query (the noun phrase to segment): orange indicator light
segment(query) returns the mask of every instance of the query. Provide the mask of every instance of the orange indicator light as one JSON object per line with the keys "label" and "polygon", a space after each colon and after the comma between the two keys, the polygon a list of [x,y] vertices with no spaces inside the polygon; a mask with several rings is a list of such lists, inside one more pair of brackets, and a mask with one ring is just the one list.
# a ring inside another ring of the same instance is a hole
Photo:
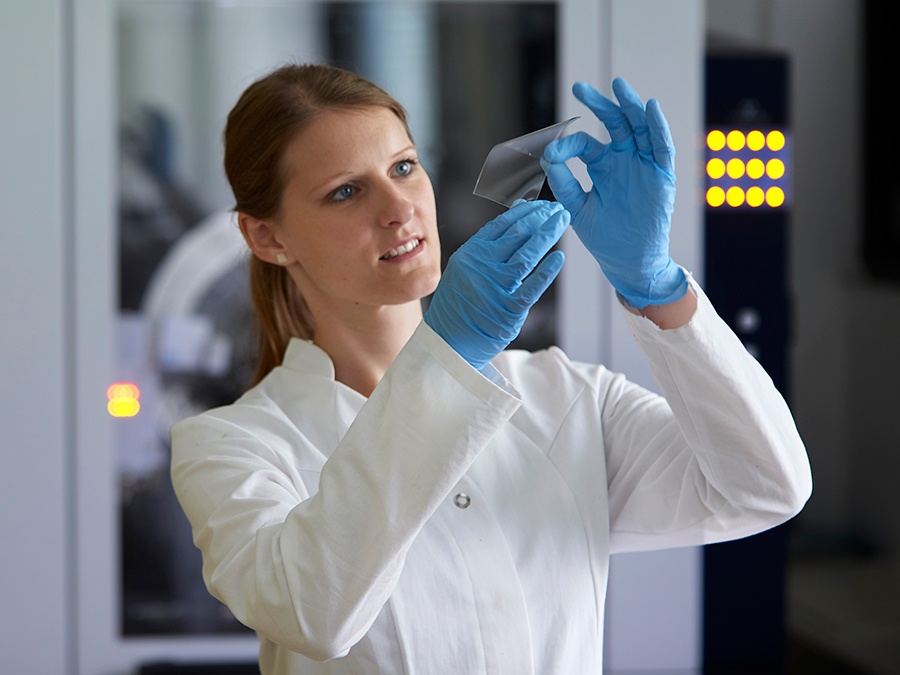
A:
{"label": "orange indicator light", "polygon": [[745,145],[745,136],[740,130],[734,130],[727,134],[727,144],[729,149],[733,151],[741,150]]}
{"label": "orange indicator light", "polygon": [[726,168],[724,161],[718,158],[712,158],[707,164],[707,174],[714,179],[719,179],[725,174]]}
{"label": "orange indicator light", "polygon": [[707,145],[711,150],[716,151],[722,150],[725,146],[726,140],[725,134],[719,130],[711,130],[707,136]]}
{"label": "orange indicator light", "polygon": [[140,394],[139,388],[134,383],[125,383],[121,382],[112,384],[107,390],[108,404],[108,410],[111,415],[117,417],[132,417],[136,415],[140,408],[139,400]]}

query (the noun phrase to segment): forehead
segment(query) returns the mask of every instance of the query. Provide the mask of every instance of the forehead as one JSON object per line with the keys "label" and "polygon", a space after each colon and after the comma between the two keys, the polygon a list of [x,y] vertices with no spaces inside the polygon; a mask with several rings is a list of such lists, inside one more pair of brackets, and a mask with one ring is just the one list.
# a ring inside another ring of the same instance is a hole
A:
{"label": "forehead", "polygon": [[382,107],[327,111],[318,115],[308,127],[289,143],[286,159],[288,167],[295,173],[307,173],[311,171],[320,176],[333,172],[350,171],[361,168],[358,164],[389,158],[412,145],[402,121],[390,110]]}

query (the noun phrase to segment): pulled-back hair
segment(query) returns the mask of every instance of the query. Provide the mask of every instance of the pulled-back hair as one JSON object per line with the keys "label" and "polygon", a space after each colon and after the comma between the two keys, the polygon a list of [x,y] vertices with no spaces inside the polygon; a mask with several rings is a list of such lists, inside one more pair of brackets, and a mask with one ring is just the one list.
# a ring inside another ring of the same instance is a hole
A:
{"label": "pulled-back hair", "polygon": [[[229,114],[224,133],[224,168],[236,200],[234,210],[261,220],[277,215],[288,176],[284,158],[289,143],[323,111],[381,107],[389,109],[400,119],[409,134],[405,111],[398,102],[371,82],[349,71],[322,65],[292,65],[280,68],[249,86]],[[259,325],[259,359],[252,385],[258,383],[271,369],[280,364],[285,348],[292,337],[312,339],[314,331],[312,317],[299,289],[284,267],[263,261],[254,255],[250,259],[250,293]]]}

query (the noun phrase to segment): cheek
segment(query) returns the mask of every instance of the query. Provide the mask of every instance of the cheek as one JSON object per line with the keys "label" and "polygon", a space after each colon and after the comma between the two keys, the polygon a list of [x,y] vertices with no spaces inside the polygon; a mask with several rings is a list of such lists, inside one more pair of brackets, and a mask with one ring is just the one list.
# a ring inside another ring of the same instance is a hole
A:
{"label": "cheek", "polygon": [[426,224],[430,233],[435,234],[437,230],[436,219],[436,207],[434,195],[430,181],[418,190],[416,196],[416,202],[420,217]]}
{"label": "cheek", "polygon": [[315,222],[315,226],[296,230],[291,238],[291,247],[303,267],[310,271],[333,277],[344,274],[351,266],[355,248],[352,243],[359,240],[359,232],[354,230],[348,219],[326,219],[325,218],[310,219],[305,222]]}

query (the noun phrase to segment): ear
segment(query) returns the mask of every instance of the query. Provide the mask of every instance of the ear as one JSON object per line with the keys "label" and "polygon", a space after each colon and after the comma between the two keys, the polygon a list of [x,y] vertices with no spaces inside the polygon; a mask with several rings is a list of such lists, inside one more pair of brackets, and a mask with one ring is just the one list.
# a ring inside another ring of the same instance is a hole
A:
{"label": "ear", "polygon": [[266,262],[279,265],[287,265],[296,261],[287,249],[283,246],[278,237],[271,221],[258,219],[247,214],[238,212],[238,222],[241,232],[250,248],[257,257]]}

